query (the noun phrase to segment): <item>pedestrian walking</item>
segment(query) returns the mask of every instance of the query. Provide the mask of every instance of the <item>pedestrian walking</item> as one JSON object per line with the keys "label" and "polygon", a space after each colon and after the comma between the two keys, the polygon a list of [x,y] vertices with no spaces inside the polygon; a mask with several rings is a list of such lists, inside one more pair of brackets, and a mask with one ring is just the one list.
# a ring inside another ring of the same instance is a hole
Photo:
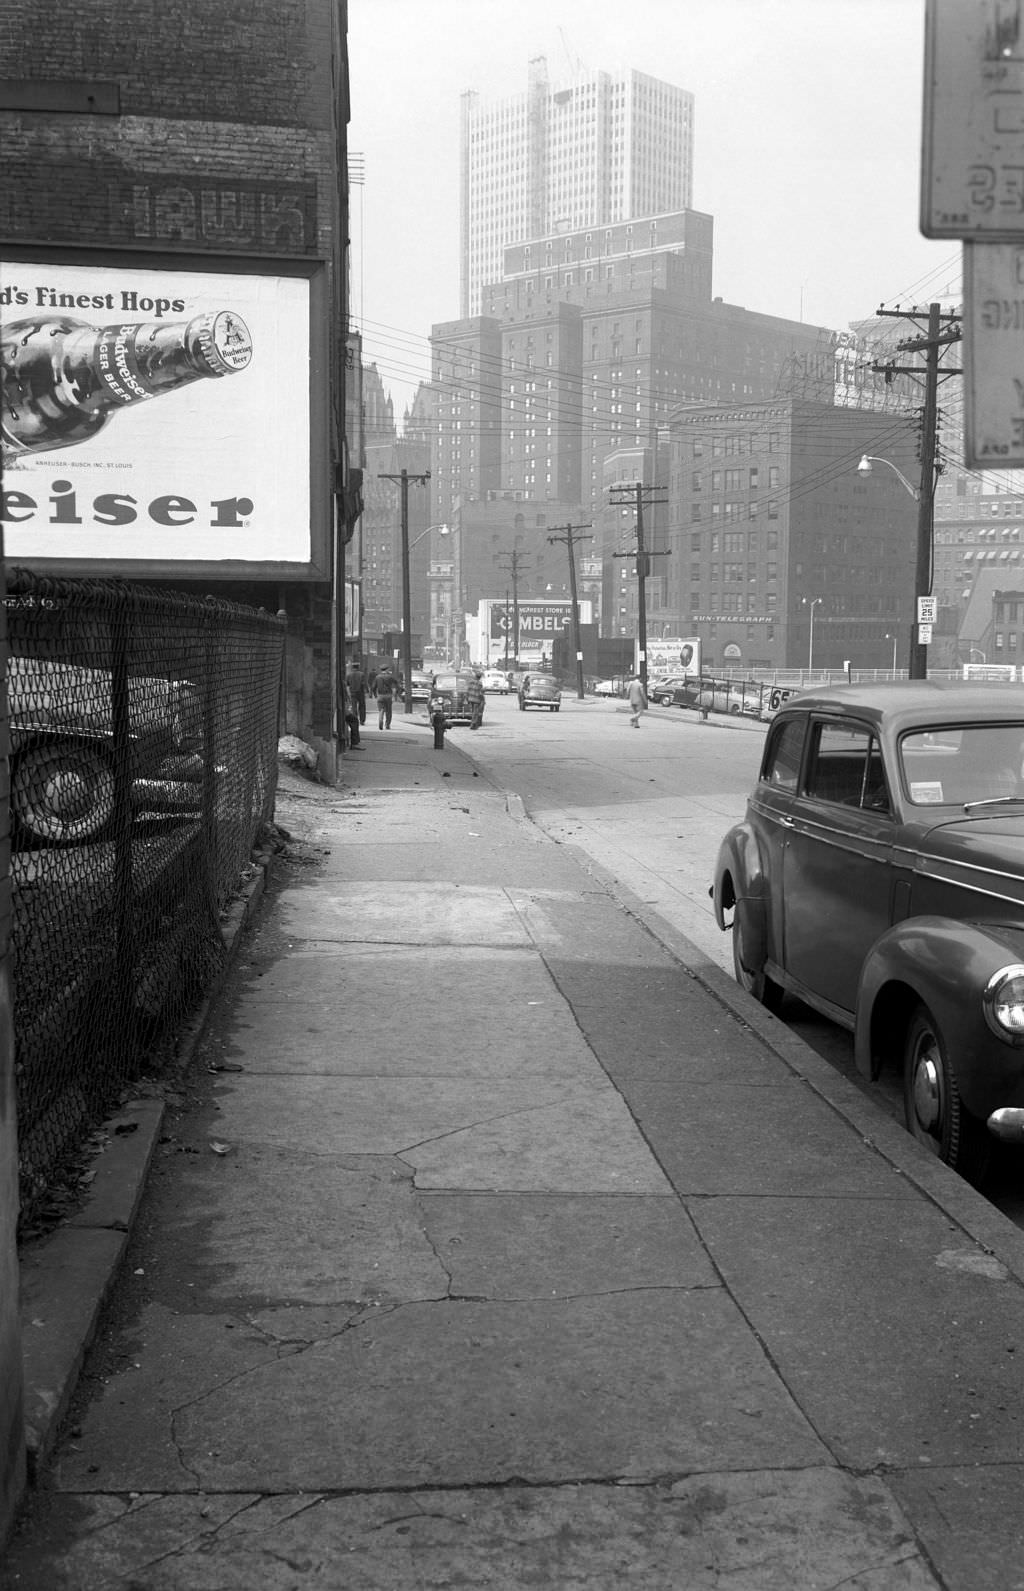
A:
{"label": "pedestrian walking", "polygon": [[350,662],[347,674],[347,683],[351,694],[353,705],[358,714],[359,723],[364,725],[366,718],[366,681],[364,673],[358,659],[354,659]]}
{"label": "pedestrian walking", "polygon": [[386,665],[376,675],[374,688],[377,704],[379,729],[390,729],[392,721],[393,705],[396,682],[391,669]]}
{"label": "pedestrian walking", "polygon": [[360,721],[358,711],[349,685],[346,679],[343,688],[343,714],[347,731],[349,749],[362,749],[360,742]]}
{"label": "pedestrian walking", "polygon": [[466,689],[466,700],[470,715],[470,727],[473,731],[482,725],[484,707],[484,695],[481,670],[473,671]]}
{"label": "pedestrian walking", "polygon": [[630,682],[627,693],[630,710],[630,721],[632,727],[639,728],[640,714],[646,710],[648,705],[647,698],[642,681],[639,676],[634,676]]}

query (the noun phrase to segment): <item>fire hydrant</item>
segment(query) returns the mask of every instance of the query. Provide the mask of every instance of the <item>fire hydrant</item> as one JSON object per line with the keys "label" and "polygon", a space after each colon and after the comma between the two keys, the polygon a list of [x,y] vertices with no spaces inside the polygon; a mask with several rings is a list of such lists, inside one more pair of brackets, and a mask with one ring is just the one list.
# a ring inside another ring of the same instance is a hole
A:
{"label": "fire hydrant", "polygon": [[443,703],[431,704],[431,720],[434,736],[433,749],[443,750],[445,745],[446,718]]}

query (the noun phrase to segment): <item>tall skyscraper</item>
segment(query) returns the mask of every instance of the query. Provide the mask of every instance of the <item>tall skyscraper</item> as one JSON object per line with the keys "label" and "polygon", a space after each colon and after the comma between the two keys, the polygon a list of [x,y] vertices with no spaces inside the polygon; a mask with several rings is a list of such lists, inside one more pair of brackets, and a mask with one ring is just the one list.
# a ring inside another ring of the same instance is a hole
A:
{"label": "tall skyscraper", "polygon": [[527,93],[487,104],[472,90],[462,96],[461,166],[460,315],[464,318],[481,313],[481,287],[502,277],[503,248],[521,241],[690,209],[692,202],[693,96],[686,91],[631,69],[614,76],[602,71],[576,76],[568,86],[550,83],[545,59],[539,56],[530,63]]}

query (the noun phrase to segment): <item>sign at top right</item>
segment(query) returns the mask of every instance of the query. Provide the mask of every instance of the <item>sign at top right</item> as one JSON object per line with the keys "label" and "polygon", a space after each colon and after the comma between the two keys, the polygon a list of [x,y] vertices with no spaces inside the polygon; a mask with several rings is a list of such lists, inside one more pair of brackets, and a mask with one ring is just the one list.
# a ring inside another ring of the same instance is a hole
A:
{"label": "sign at top right", "polygon": [[920,230],[926,237],[1005,241],[1019,240],[1024,233],[1024,0],[927,0]]}

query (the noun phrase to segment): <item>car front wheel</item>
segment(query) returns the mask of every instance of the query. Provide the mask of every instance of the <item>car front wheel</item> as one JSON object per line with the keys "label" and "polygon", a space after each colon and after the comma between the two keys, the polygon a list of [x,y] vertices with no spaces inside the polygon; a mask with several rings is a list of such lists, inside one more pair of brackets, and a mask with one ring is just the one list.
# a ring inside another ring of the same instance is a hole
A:
{"label": "car front wheel", "polygon": [[15,827],[21,838],[35,844],[71,844],[98,840],[108,828],[114,815],[114,773],[108,758],[99,750],[85,745],[42,743],[21,752],[12,771],[10,798]]}
{"label": "car front wheel", "polygon": [[976,1182],[983,1177],[991,1155],[991,1142],[983,1125],[968,1114],[962,1103],[956,1075],[939,1028],[925,1004],[919,1004],[912,1015],[905,1040],[903,1074],[904,1108],[907,1127],[911,1134],[933,1154],[967,1179]]}
{"label": "car front wheel", "polygon": [[668,706],[672,705],[673,699],[671,695],[665,694],[657,695],[654,699],[657,705]]}

